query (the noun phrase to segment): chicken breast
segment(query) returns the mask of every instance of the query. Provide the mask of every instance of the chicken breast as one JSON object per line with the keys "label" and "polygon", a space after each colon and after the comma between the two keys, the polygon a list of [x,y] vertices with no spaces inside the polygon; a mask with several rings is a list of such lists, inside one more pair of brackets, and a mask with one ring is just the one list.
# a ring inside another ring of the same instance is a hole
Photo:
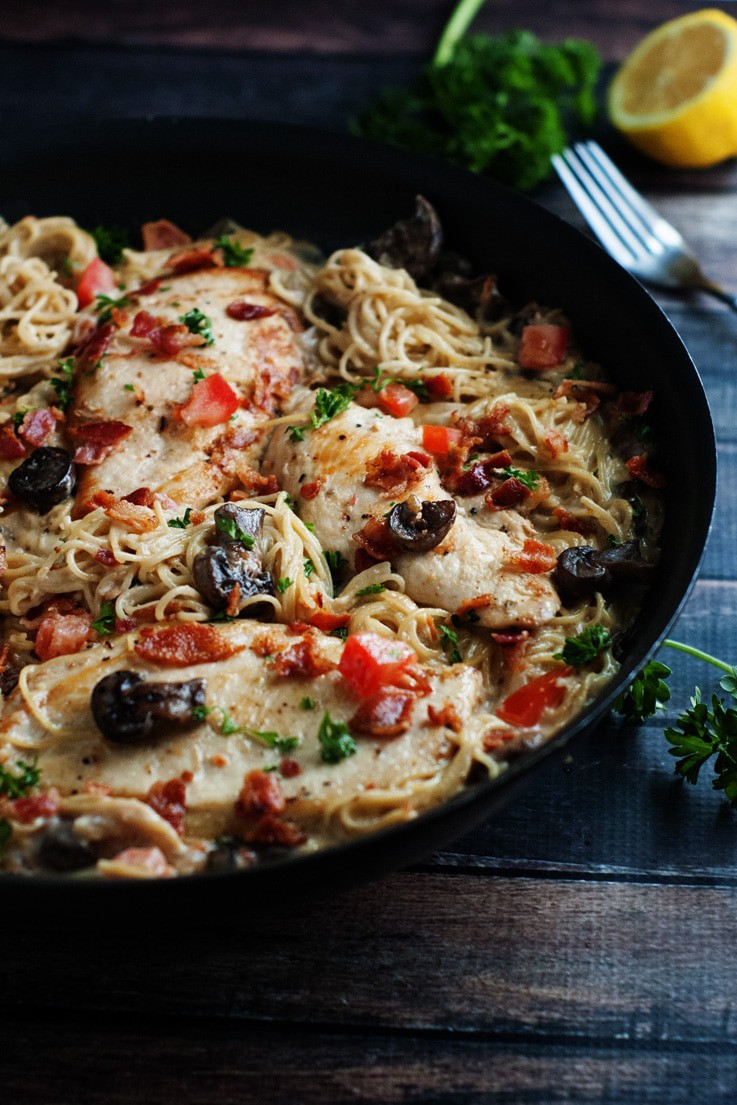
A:
{"label": "chicken breast", "polygon": [[[413,495],[420,501],[448,500],[452,497],[443,488],[435,464],[417,468],[410,486],[377,486],[382,452],[387,450],[397,458],[414,451],[422,454],[421,431],[409,418],[394,418],[352,403],[344,412],[317,429],[307,431],[302,441],[292,443],[287,426],[276,431],[268,447],[262,470],[271,473],[299,504],[301,518],[312,525],[324,548],[338,550],[353,566],[357,547],[353,539],[370,518],[383,518],[390,506]],[[483,526],[467,513],[462,499],[458,499],[456,520],[445,538],[429,552],[399,551],[392,558],[392,565],[405,579],[406,593],[417,603],[442,607],[450,612],[479,598],[480,623],[494,630],[514,626],[531,627],[548,622],[559,609],[559,597],[547,576],[518,570],[514,564],[526,538],[535,536],[531,525],[514,512],[505,512],[508,523],[500,528]],[[302,486],[320,484],[313,498],[299,497]]]}
{"label": "chicken breast", "polygon": [[[78,446],[87,447],[79,458],[78,514],[83,513],[96,492],[104,490],[120,497],[142,487],[167,494],[176,502],[201,507],[236,486],[244,465],[254,463],[260,448],[259,424],[276,412],[302,374],[303,360],[296,333],[302,328],[293,310],[267,291],[267,274],[259,269],[213,268],[151,282],[147,294],[133,295],[131,306],[115,310],[112,323],[99,329],[77,357],[77,379],[69,426]],[[177,409],[189,401],[198,382],[214,375],[221,377],[241,403],[229,421],[229,411],[212,425],[180,419]],[[133,335],[147,327],[180,327],[173,339],[156,342],[147,334]],[[246,317],[231,317],[229,305],[247,303]],[[189,333],[182,321],[188,315],[190,328],[200,333]],[[90,430],[90,424],[107,426],[107,430]],[[140,311],[148,316],[141,325]],[[197,311],[206,319],[198,323]]]}

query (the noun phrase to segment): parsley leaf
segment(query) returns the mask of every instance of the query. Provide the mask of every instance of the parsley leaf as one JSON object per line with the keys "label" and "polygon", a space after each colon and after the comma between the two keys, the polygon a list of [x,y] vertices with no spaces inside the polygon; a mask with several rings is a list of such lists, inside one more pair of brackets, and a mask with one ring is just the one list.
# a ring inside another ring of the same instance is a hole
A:
{"label": "parsley leaf", "polygon": [[99,225],[88,231],[95,241],[99,258],[110,265],[115,265],[121,260],[124,248],[129,246],[129,235],[126,229],[115,226],[106,227]]}
{"label": "parsley leaf", "polygon": [[502,469],[502,473],[505,479],[515,478],[526,487],[530,490],[534,490],[538,485],[540,481],[540,476],[538,472],[534,470],[524,471],[512,466]]}
{"label": "parsley leaf", "polygon": [[309,558],[304,557],[303,560],[303,569],[305,577],[309,579],[314,572],[315,568],[313,561]]}
{"label": "parsley leaf", "polygon": [[100,636],[104,636],[112,634],[114,630],[115,620],[115,611],[114,604],[109,601],[104,601],[101,605],[98,618],[92,622],[91,628],[95,630]]}
{"label": "parsley leaf", "polygon": [[321,759],[327,763],[337,763],[356,753],[358,746],[351,735],[345,722],[332,720],[328,711],[325,711],[319,727],[317,736],[321,746]]}
{"label": "parsley leaf", "polygon": [[361,597],[383,593],[386,589],[384,585],[379,583],[373,583],[361,589],[356,592],[356,597]]}
{"label": "parsley leaf", "polygon": [[193,379],[194,383],[198,383],[206,378],[206,374],[202,368],[197,368],[193,373]]}
{"label": "parsley leaf", "polygon": [[247,266],[250,262],[252,258],[254,250],[251,248],[244,248],[227,235],[221,235],[214,241],[214,247],[221,250],[225,267],[236,267]]}
{"label": "parsley leaf", "polygon": [[192,708],[192,718],[197,721],[204,721],[212,712],[212,708],[202,705],[198,705]]}
{"label": "parsley leaf", "polygon": [[343,640],[346,640],[348,636],[348,627],[343,626],[341,627],[337,627],[329,631],[329,635],[330,635]]}
{"label": "parsley leaf", "polygon": [[56,404],[63,411],[67,411],[72,401],[72,391],[74,383],[74,359],[70,357],[64,360],[57,361],[57,365],[62,375],[59,377],[53,377],[50,381],[56,392],[57,399]]}
{"label": "parsley leaf", "polygon": [[190,522],[192,508],[186,507],[183,517],[177,517],[169,519],[167,522],[168,528],[186,529]]}
{"label": "parsley leaf", "polygon": [[[677,759],[675,770],[691,783],[696,783],[701,768],[715,755],[713,788],[723,791],[731,804],[737,804],[737,709],[733,706],[727,707],[722,699],[716,694],[712,695],[711,710],[702,700],[698,686],[690,700],[691,708],[679,716],[676,728],[667,727],[664,734],[670,745],[669,753]],[[733,700],[737,703],[737,668],[732,673],[720,681],[720,686],[729,692]]]}
{"label": "parsley leaf", "polygon": [[109,321],[112,317],[112,309],[117,308],[121,309],[131,305],[131,299],[125,294],[116,299],[106,294],[98,293],[95,297],[95,310],[98,311],[98,323],[103,324]]}
{"label": "parsley leaf", "polygon": [[188,328],[189,332],[204,337],[206,346],[214,344],[214,337],[212,333],[212,322],[210,318],[197,308],[193,308],[178,319]]}
{"label": "parsley leaf", "polygon": [[577,636],[566,638],[563,649],[553,655],[555,659],[560,659],[578,669],[583,667],[590,663],[603,651],[611,646],[611,633],[599,624],[586,626]]}
{"label": "parsley leaf", "polygon": [[278,733],[271,731],[265,732],[247,729],[243,731],[248,735],[258,740],[281,753],[287,753],[292,751],[297,748],[300,743],[300,738],[295,736],[281,737]]}
{"label": "parsley leaf", "polygon": [[17,763],[18,773],[14,774],[12,770],[0,764],[0,795],[4,795],[11,799],[20,798],[27,794],[29,790],[38,785],[40,778],[40,772],[36,765],[36,761],[30,763],[20,760]]}
{"label": "parsley leaf", "polygon": [[256,539],[239,528],[233,518],[225,516],[216,516],[216,529],[220,532],[224,533],[232,539],[241,542],[248,550],[253,549]]}
{"label": "parsley leaf", "polygon": [[651,440],[654,432],[652,426],[642,418],[636,415],[621,413],[619,417],[621,425],[629,429],[638,440],[642,442],[647,442]]}
{"label": "parsley leaf", "polygon": [[312,710],[316,708],[317,704],[316,700],[312,699],[308,696],[304,696],[300,701],[300,708],[303,710]]}
{"label": "parsley leaf", "polygon": [[356,385],[347,382],[343,382],[330,389],[319,387],[315,393],[314,407],[307,424],[301,427],[289,426],[289,438],[292,443],[304,440],[304,435],[307,430],[316,429],[334,418],[347,409],[357,392],[364,384]]}
{"label": "parsley leaf", "polygon": [[284,594],[293,583],[293,580],[288,577],[280,577],[277,582],[277,589],[280,594]]}
{"label": "parsley leaf", "polygon": [[338,550],[325,550],[323,554],[325,560],[330,570],[334,585],[340,574],[342,569],[348,562]]}
{"label": "parsley leaf", "polygon": [[614,704],[614,710],[624,716],[627,721],[643,720],[655,714],[671,698],[670,689],[665,681],[671,674],[671,669],[658,661],[650,661],[642,670],[628,687],[619,695]]}
{"label": "parsley leaf", "polygon": [[230,717],[227,711],[223,706],[220,709],[222,717],[220,730],[222,735],[227,736],[241,732],[239,725],[232,719]]}
{"label": "parsley leaf", "polygon": [[440,633],[441,643],[444,650],[449,651],[449,658],[451,663],[459,663],[463,661],[463,657],[458,646],[458,636],[455,630],[446,625],[440,625],[438,628]]}

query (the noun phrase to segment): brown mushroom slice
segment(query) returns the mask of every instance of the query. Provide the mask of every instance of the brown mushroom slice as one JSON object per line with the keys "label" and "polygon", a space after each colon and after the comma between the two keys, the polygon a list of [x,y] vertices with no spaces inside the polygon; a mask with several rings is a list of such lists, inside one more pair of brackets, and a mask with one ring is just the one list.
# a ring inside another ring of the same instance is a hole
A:
{"label": "brown mushroom slice", "polygon": [[420,281],[429,276],[439,259],[443,241],[443,233],[439,218],[433,206],[423,196],[418,195],[415,200],[415,212],[411,218],[396,223],[365,247],[365,253],[387,267],[404,269],[414,280]]}
{"label": "brown mushroom slice", "polygon": [[199,722],[198,710],[204,710],[206,701],[205,692],[206,684],[202,678],[180,683],[147,682],[136,671],[120,670],[104,677],[93,688],[90,702],[93,719],[98,728],[108,740],[120,744],[135,744],[147,740],[161,724],[187,726]]}
{"label": "brown mushroom slice", "polygon": [[394,542],[400,547],[409,551],[424,552],[436,547],[448,534],[456,518],[457,506],[454,500],[440,500],[419,502],[412,497],[395,505],[388,514],[388,523]]}

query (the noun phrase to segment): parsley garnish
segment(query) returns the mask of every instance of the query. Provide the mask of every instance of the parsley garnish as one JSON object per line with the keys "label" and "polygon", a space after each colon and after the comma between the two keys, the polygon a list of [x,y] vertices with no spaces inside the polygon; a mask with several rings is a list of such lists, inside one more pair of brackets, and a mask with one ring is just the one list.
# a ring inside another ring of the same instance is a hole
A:
{"label": "parsley garnish", "polygon": [[577,361],[571,371],[566,374],[566,379],[579,380],[585,379],[584,371],[585,371],[583,362]]}
{"label": "parsley garnish", "polygon": [[309,579],[314,572],[315,568],[313,561],[309,558],[304,557],[303,560],[303,569],[305,577]]}
{"label": "parsley garnish", "polygon": [[222,735],[227,736],[241,732],[239,725],[232,719],[230,717],[226,709],[222,707],[220,709],[222,717],[220,730]]}
{"label": "parsley garnish", "polygon": [[135,391],[135,385],[134,385],[130,383],[126,383],[125,385],[124,383],[124,389],[128,391],[133,392]]}
{"label": "parsley garnish", "polygon": [[[112,312],[114,308],[123,308],[131,305],[131,299],[125,294],[116,299],[106,294],[99,293],[95,297],[95,310],[99,312],[98,319],[98,323],[101,324],[108,322],[112,317]],[[99,367],[99,363],[94,367]]]}
{"label": "parsley garnish", "polygon": [[378,583],[368,585],[367,587],[361,589],[356,592],[356,597],[363,597],[376,594],[379,594],[386,590],[385,585]]}
{"label": "parsley garnish", "polygon": [[234,241],[227,235],[221,235],[214,241],[214,247],[220,249],[223,254],[223,259],[225,267],[236,267],[247,266],[250,262],[252,258],[254,250],[251,248],[244,248]]}
{"label": "parsley garnish", "polygon": [[334,584],[342,569],[348,562],[338,550],[325,550],[323,554],[325,560],[331,573]]}
{"label": "parsley garnish", "polygon": [[13,799],[20,798],[27,794],[29,790],[38,785],[40,778],[40,772],[36,765],[36,761],[29,763],[19,760],[17,764],[18,774],[14,774],[11,770],[0,764],[0,794]]}
{"label": "parsley garnish", "polygon": [[586,626],[577,636],[566,638],[563,649],[553,655],[555,659],[560,659],[577,669],[581,668],[592,662],[600,653],[611,646],[611,633],[599,624]]}
{"label": "parsley garnish", "polygon": [[233,518],[225,516],[216,516],[216,529],[220,532],[222,532],[234,540],[241,542],[248,550],[253,549],[256,539],[239,528]]}
{"label": "parsley garnish", "polygon": [[193,379],[194,383],[198,383],[206,378],[206,374],[202,368],[197,368],[193,373]]}
{"label": "parsley garnish", "polygon": [[293,580],[288,577],[280,577],[277,582],[277,589],[280,594],[284,594],[293,583]]}
{"label": "parsley garnish", "polygon": [[452,663],[459,663],[464,660],[458,646],[458,636],[456,631],[445,625],[440,625],[438,628],[440,633],[441,643],[444,650],[449,651],[449,658]]}
{"label": "parsley garnish", "polygon": [[205,339],[205,345],[208,346],[214,344],[214,337],[212,333],[212,323],[210,318],[197,308],[194,308],[189,311],[180,317],[180,321],[186,326],[190,333],[201,336]]}
{"label": "parsley garnish", "polygon": [[292,443],[304,440],[305,431],[315,429],[328,422],[347,409],[357,392],[364,384],[356,385],[344,381],[331,389],[318,388],[315,394],[314,408],[310,416],[309,422],[301,428],[296,426],[289,426],[289,438]]}
{"label": "parsley garnish", "polygon": [[325,711],[319,727],[317,736],[321,746],[321,759],[327,763],[337,763],[356,753],[358,746],[351,735],[345,722],[332,720],[328,711]]}
{"label": "parsley garnish", "polygon": [[639,673],[628,687],[619,695],[614,704],[614,710],[623,715],[628,722],[642,720],[655,714],[671,697],[670,690],[665,680],[671,673],[671,669],[658,661],[650,661]]}
{"label": "parsley garnish", "polygon": [[653,436],[653,427],[647,422],[639,416],[621,413],[620,416],[620,422],[624,427],[628,428],[639,441],[643,442],[647,442],[651,440]]}
{"label": "parsley garnish", "polygon": [[300,701],[300,708],[303,710],[312,710],[316,708],[317,704],[316,700],[312,699],[308,696],[304,696]]}
{"label": "parsley garnish", "polygon": [[192,713],[192,718],[197,721],[204,721],[212,711],[212,708],[206,706],[198,705],[193,708]]}
{"label": "parsley garnish", "polygon": [[190,521],[192,510],[192,508],[186,507],[183,517],[175,517],[168,520],[167,524],[169,528],[184,529],[191,524]]}
{"label": "parsley garnish", "polygon": [[56,391],[57,401],[57,405],[62,411],[66,411],[72,403],[72,392],[74,381],[74,359],[70,357],[65,360],[58,361],[57,365],[62,375],[59,377],[53,377],[50,381]]}
{"label": "parsley garnish", "polygon": [[228,615],[224,609],[212,615],[210,621],[216,621],[226,623],[230,623],[238,619],[234,616]]}
{"label": "parsley garnish", "polygon": [[632,510],[632,516],[635,521],[640,521],[644,519],[647,513],[647,509],[644,504],[642,498],[637,494],[635,494],[629,499]]}
{"label": "parsley garnish", "polygon": [[337,627],[329,631],[329,635],[330,635],[343,640],[346,640],[348,636],[348,628],[344,626],[342,627]]}
{"label": "parsley garnish", "polygon": [[124,248],[129,247],[129,232],[123,228],[114,226],[106,227],[99,225],[89,231],[95,241],[99,258],[110,265],[115,265],[121,260]]}
{"label": "parsley garnish", "polygon": [[27,413],[31,413],[38,408],[24,408],[14,413],[11,420],[16,428],[20,427]]}
{"label": "parsley garnish", "polygon": [[505,479],[515,478],[526,487],[530,490],[534,490],[538,485],[540,480],[540,476],[538,472],[534,470],[524,471],[512,466],[503,469],[502,473]]}
{"label": "parsley garnish", "polygon": [[283,754],[290,752],[297,748],[300,743],[300,739],[296,736],[282,737],[277,733],[272,731],[263,732],[254,730],[246,729],[245,733]]}
{"label": "parsley garnish", "polygon": [[99,616],[95,621],[93,621],[91,627],[101,636],[109,635],[114,632],[115,618],[115,611],[114,604],[109,601],[105,601],[101,604]]}
{"label": "parsley garnish", "polygon": [[462,0],[454,9],[431,62],[411,85],[383,92],[376,104],[364,112],[352,126],[360,135],[443,158],[527,191],[551,174],[550,157],[566,145],[569,116],[590,127],[597,113],[594,92],[601,61],[596,49],[588,42],[570,39],[559,45],[544,44],[528,31],[515,31],[498,36],[464,34],[480,6],[480,0]]}

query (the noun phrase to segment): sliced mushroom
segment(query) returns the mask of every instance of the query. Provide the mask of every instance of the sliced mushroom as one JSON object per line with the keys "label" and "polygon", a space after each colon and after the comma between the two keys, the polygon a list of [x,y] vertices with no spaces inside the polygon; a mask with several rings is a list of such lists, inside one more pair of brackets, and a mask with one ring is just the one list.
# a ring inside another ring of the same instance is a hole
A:
{"label": "sliced mushroom", "polygon": [[417,552],[427,551],[437,546],[446,537],[456,518],[457,508],[454,500],[414,502],[410,499],[395,505],[389,513],[388,523],[394,542],[402,548]]}
{"label": "sliced mushroom", "polygon": [[239,506],[234,503],[226,503],[215,511],[214,518],[216,526],[216,539],[217,543],[224,546],[234,541],[243,544],[238,537],[233,537],[225,530],[220,528],[224,522],[233,522],[236,531],[244,534],[255,541],[261,535],[263,527],[264,510],[260,508],[250,508]]}
{"label": "sliced mushroom", "polygon": [[16,688],[19,680],[20,670],[17,666],[12,665],[8,665],[0,675],[0,691],[4,697],[8,697]]}
{"label": "sliced mushroom", "polygon": [[37,855],[38,863],[44,868],[57,872],[68,872],[85,869],[95,864],[96,857],[89,843],[75,834],[72,821],[67,818],[54,817],[44,827],[39,843]]}
{"label": "sliced mushroom", "polygon": [[56,505],[72,495],[76,486],[76,476],[72,456],[65,450],[60,448],[42,447],[37,449],[16,468],[11,473],[8,480],[8,486],[15,497],[33,508],[40,514],[45,514]]}
{"label": "sliced mushroom", "polygon": [[97,683],[91,694],[91,709],[95,723],[106,738],[114,743],[135,744],[146,740],[162,722],[166,726],[175,725],[181,727],[193,724],[199,720],[194,712],[197,707],[204,707],[206,684],[202,678],[180,683],[146,682],[138,673],[123,669],[110,674]]}
{"label": "sliced mushroom", "polygon": [[639,583],[649,581],[655,566],[641,558],[638,541],[634,540],[601,551],[589,546],[580,546],[564,550],[558,557],[553,579],[561,591],[571,597],[580,597],[598,591],[606,590],[619,583],[630,582]]}
{"label": "sliced mushroom", "polygon": [[273,582],[270,573],[264,570],[260,557],[257,553],[246,550],[243,546],[232,542],[227,546],[211,546],[196,556],[192,568],[195,586],[209,606],[216,610],[223,610],[228,604],[234,589],[237,585],[240,591],[237,597],[240,611],[240,603],[256,594],[273,595]]}
{"label": "sliced mushroom", "polygon": [[495,276],[490,274],[474,277],[451,271],[441,271],[435,278],[433,285],[436,291],[447,300],[463,309],[480,323],[496,321],[509,311],[508,301],[499,293]]}
{"label": "sliced mushroom", "polygon": [[365,247],[365,252],[380,263],[392,268],[404,268],[415,281],[421,281],[429,276],[439,259],[443,241],[443,233],[439,218],[433,206],[423,197],[418,195],[415,200],[415,213],[410,219],[397,222]]}

